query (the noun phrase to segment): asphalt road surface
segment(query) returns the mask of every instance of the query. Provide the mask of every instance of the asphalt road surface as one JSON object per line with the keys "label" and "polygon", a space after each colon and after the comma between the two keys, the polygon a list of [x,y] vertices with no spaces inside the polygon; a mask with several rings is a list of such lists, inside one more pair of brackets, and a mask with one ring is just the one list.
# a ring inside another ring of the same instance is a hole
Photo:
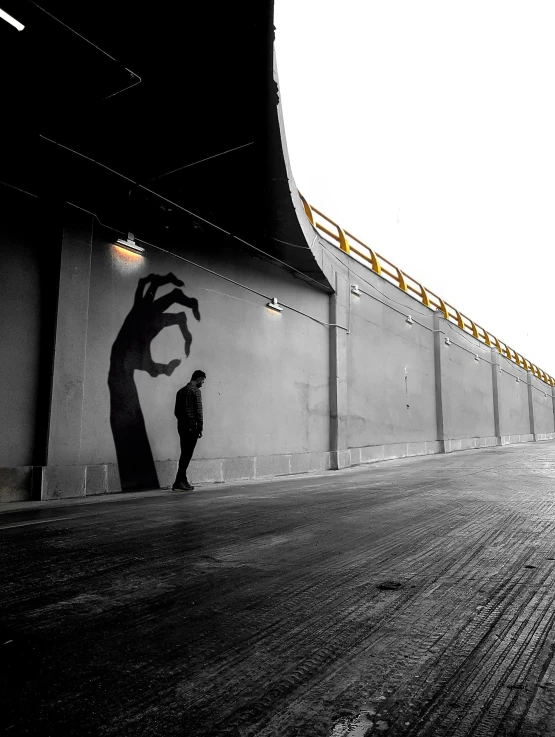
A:
{"label": "asphalt road surface", "polygon": [[0,517],[1,718],[6,735],[166,737],[363,737],[367,735],[457,737],[555,736],[555,442],[548,442],[384,462],[342,471],[223,486],[207,486],[188,493],[165,491],[72,502],[2,506]]}

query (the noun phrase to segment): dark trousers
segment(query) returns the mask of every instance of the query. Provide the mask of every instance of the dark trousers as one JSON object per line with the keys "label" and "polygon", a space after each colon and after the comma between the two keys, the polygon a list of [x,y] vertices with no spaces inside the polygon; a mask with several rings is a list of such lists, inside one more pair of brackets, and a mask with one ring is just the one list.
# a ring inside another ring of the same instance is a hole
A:
{"label": "dark trousers", "polygon": [[187,482],[187,470],[195,448],[198,438],[198,430],[182,423],[178,422],[178,431],[180,438],[181,453],[175,484]]}

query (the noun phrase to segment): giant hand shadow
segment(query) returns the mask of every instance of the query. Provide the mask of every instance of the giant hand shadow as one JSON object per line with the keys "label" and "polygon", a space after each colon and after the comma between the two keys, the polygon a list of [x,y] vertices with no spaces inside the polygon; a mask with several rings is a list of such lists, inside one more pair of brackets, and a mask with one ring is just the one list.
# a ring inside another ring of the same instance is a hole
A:
{"label": "giant hand shadow", "polygon": [[[115,445],[122,489],[158,489],[159,483],[134,377],[134,370],[146,371],[152,377],[163,375],[170,376],[182,360],[175,358],[166,365],[153,361],[150,348],[152,340],[166,327],[178,325],[185,342],[185,356],[189,355],[192,339],[185,312],[171,313],[163,312],[172,305],[178,304],[191,308],[196,319],[200,320],[198,301],[188,297],[178,288],[185,284],[170,272],[165,276],[153,274],[140,279],[135,294],[134,303],[121,328],[112,347],[108,380],[110,396],[110,422]],[[155,300],[157,288],[171,283],[177,288]]]}

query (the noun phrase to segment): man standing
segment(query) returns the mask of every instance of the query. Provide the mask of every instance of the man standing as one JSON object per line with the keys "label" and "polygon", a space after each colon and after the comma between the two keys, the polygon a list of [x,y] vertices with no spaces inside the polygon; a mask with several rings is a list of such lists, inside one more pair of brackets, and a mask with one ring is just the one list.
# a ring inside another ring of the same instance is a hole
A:
{"label": "man standing", "polygon": [[179,491],[187,491],[195,489],[187,480],[187,469],[198,439],[202,436],[203,428],[203,417],[201,391],[200,390],[206,378],[206,374],[200,370],[195,370],[189,383],[178,391],[176,396],[175,415],[177,419],[181,450],[179,464],[176,478],[172,488]]}

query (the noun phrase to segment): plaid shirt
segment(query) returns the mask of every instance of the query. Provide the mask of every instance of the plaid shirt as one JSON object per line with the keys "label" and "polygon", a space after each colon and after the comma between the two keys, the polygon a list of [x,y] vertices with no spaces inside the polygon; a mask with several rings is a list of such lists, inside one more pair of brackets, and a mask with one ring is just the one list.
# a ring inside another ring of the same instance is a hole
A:
{"label": "plaid shirt", "polygon": [[175,415],[179,421],[202,433],[203,429],[203,414],[201,393],[200,389],[189,383],[177,392],[175,410]]}

